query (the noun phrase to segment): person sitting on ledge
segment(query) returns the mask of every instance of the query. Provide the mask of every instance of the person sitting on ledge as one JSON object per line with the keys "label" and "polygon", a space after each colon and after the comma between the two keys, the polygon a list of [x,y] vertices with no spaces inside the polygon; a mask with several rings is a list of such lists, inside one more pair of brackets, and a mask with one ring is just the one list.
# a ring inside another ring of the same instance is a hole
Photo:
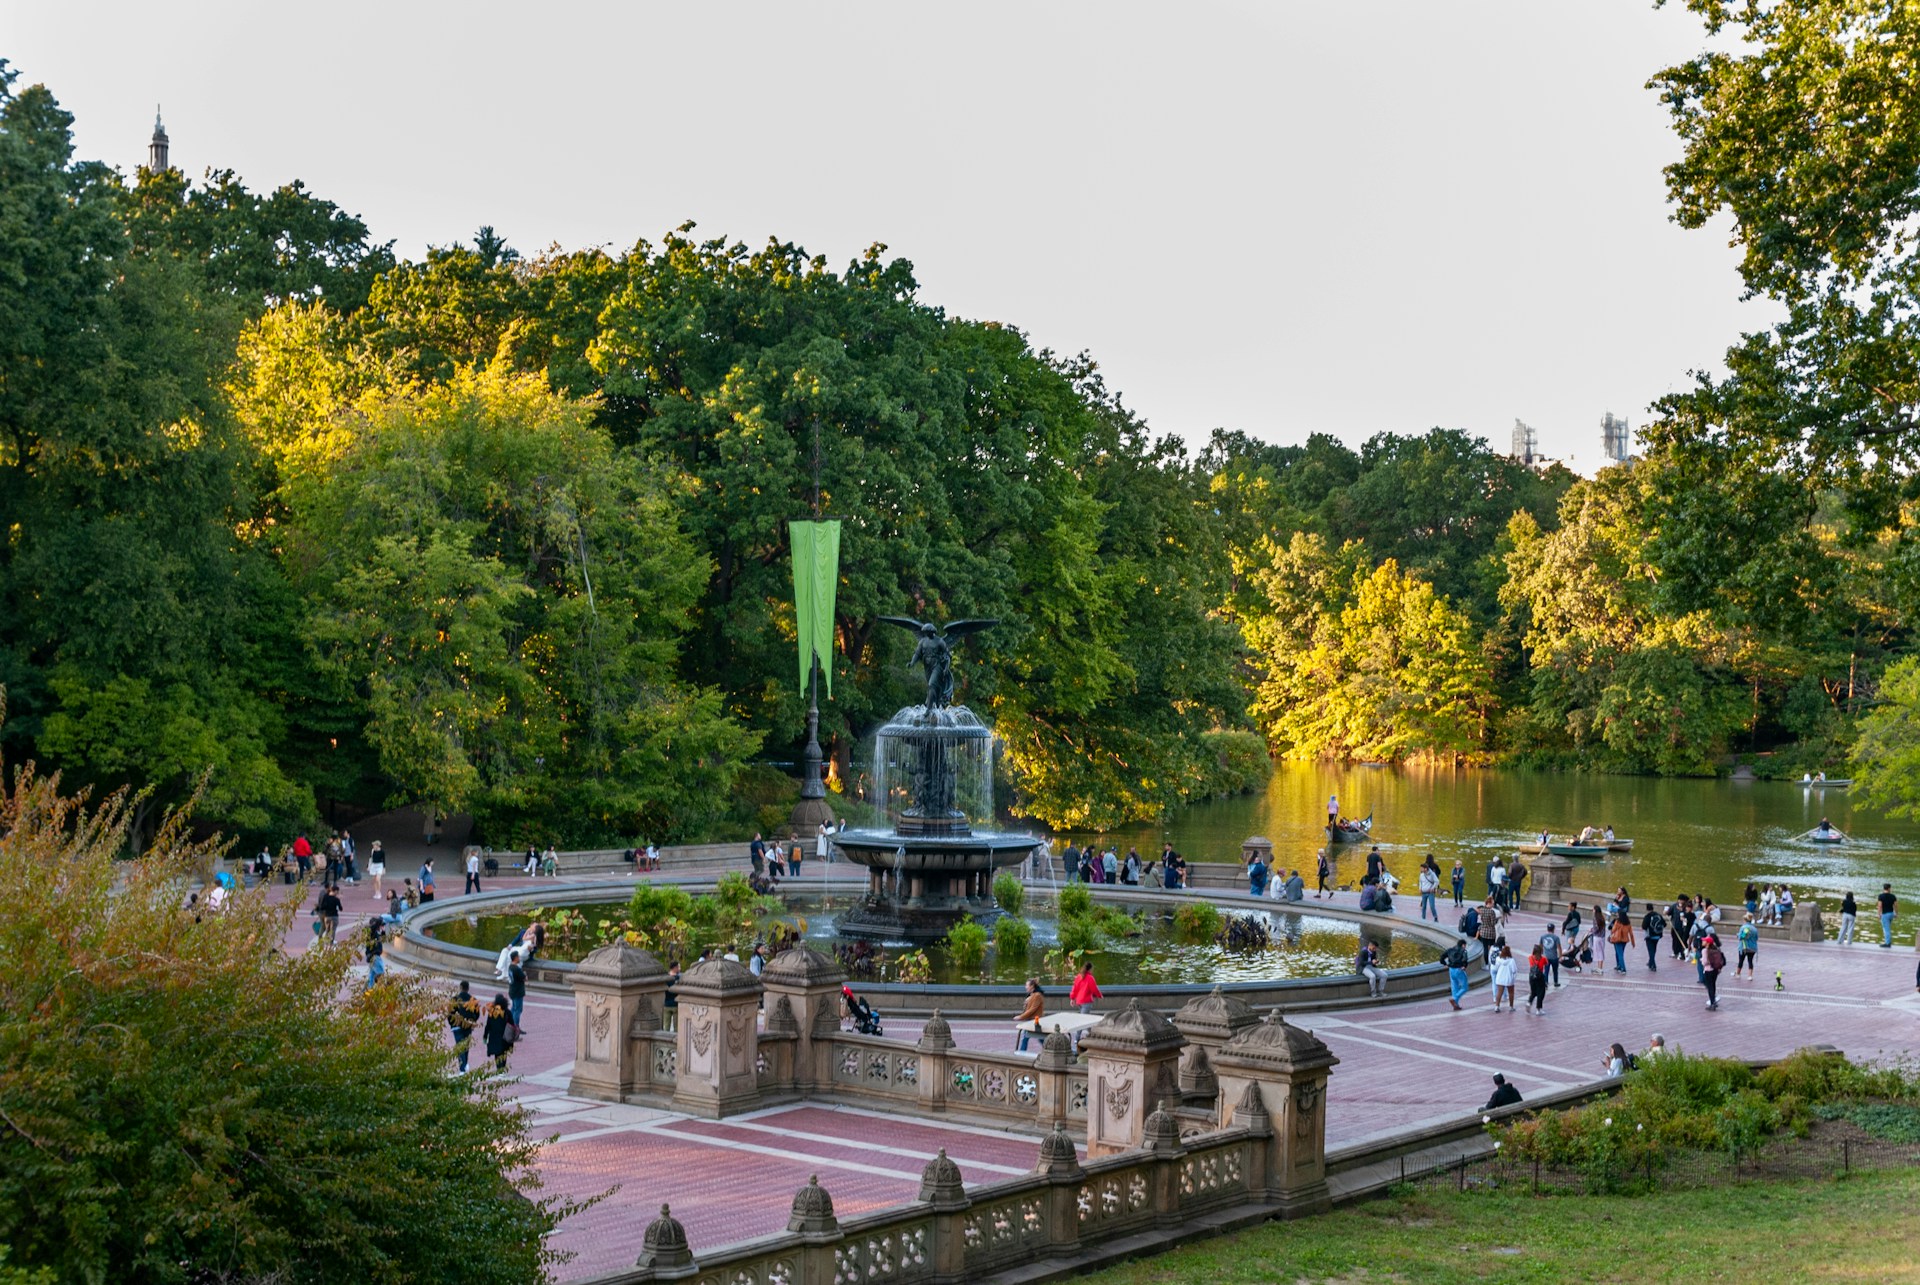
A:
{"label": "person sitting on ledge", "polygon": [[1044,993],[1037,978],[1030,978],[1026,984],[1027,992],[1025,1005],[1016,1020],[1017,1032],[1016,1051],[1026,1051],[1030,1036],[1041,1033],[1040,1020],[1044,1015],[1045,1009]]}
{"label": "person sitting on ledge", "polygon": [[1496,1073],[1493,1077],[1495,1088],[1489,1100],[1482,1109],[1489,1112],[1522,1103],[1522,1097],[1516,1088],[1508,1083],[1503,1074]]}
{"label": "person sitting on ledge", "polygon": [[1300,872],[1297,868],[1292,870],[1282,889],[1280,899],[1289,902],[1301,902],[1304,898],[1304,883]]}

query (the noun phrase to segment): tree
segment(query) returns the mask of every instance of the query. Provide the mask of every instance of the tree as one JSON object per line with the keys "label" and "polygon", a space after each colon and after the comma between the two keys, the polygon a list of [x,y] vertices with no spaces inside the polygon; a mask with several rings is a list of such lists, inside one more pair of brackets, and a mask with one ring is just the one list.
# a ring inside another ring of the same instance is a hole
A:
{"label": "tree", "polygon": [[125,794],[93,809],[29,766],[15,768],[0,805],[0,945],[8,964],[0,976],[0,1242],[12,1249],[8,1268],[48,1268],[64,1281],[146,1283],[281,1280],[292,1282],[521,1282],[540,1279],[555,1257],[541,1241],[574,1206],[540,1196],[525,1119],[491,1082],[448,1077],[442,1001],[421,987],[390,981],[345,1001],[352,949],[320,945],[293,957],[279,949],[296,903],[270,904],[263,888],[238,894],[220,914],[182,907],[178,881],[204,867],[217,848],[186,841],[187,814],[174,812],[145,858],[117,863],[132,818]]}
{"label": "tree", "polygon": [[682,482],[613,448],[586,405],[552,393],[541,379],[491,368],[458,372],[444,385],[370,395],[355,406],[336,458],[314,458],[282,483],[289,516],[287,554],[309,603],[309,632],[328,671],[366,703],[366,734],[398,796],[449,810],[470,810],[491,836],[569,835],[610,841],[635,833],[669,834],[726,808],[731,781],[758,740],[727,715],[717,694],[678,681],[680,639],[709,567],[681,530],[672,501]]}
{"label": "tree", "polygon": [[1858,738],[1854,747],[1855,797],[1867,806],[1879,808],[1898,818],[1920,815],[1920,659],[1908,656],[1889,667],[1881,681],[1878,706],[1860,720]]}

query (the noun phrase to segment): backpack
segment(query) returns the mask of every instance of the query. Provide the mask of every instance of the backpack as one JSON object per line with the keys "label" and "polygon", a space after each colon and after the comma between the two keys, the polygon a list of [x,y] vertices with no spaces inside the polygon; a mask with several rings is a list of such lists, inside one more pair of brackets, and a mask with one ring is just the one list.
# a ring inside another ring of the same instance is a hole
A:
{"label": "backpack", "polygon": [[1717,945],[1709,949],[1707,953],[1707,962],[1710,969],[1716,972],[1724,970],[1725,955]]}
{"label": "backpack", "polygon": [[505,1025],[502,1038],[505,1045],[510,1047],[517,1043],[520,1033],[520,1029],[517,1024],[510,1021]]}
{"label": "backpack", "polygon": [[1651,940],[1659,940],[1663,935],[1666,929],[1666,920],[1656,911],[1651,913],[1645,925],[1646,936]]}
{"label": "backpack", "polygon": [[1457,925],[1457,931],[1464,936],[1477,936],[1478,924],[1478,916],[1476,911],[1470,908],[1460,918]]}
{"label": "backpack", "polygon": [[1625,1060],[1627,1070],[1636,1070],[1640,1069],[1640,1063],[1636,1054],[1632,1053],[1628,1053]]}

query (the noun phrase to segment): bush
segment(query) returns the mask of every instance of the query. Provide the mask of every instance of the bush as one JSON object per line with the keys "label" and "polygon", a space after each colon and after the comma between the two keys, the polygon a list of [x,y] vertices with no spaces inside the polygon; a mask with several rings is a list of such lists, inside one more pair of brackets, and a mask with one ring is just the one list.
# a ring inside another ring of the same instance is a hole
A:
{"label": "bush", "polygon": [[1191,942],[1212,941],[1221,932],[1221,917],[1219,912],[1211,903],[1199,901],[1189,901],[1180,905],[1176,910],[1173,918],[1175,933],[1180,940]]}
{"label": "bush", "polygon": [[967,971],[977,971],[985,961],[988,940],[988,933],[984,926],[969,917],[963,919],[950,930],[945,939],[945,944],[949,957],[955,966]]}
{"label": "bush", "polygon": [[1060,888],[1057,897],[1057,915],[1063,922],[1070,919],[1088,917],[1093,913],[1094,901],[1090,888],[1081,883],[1069,883]]}
{"label": "bush", "polygon": [[995,877],[992,883],[992,895],[997,905],[1010,916],[1017,916],[1022,912],[1025,903],[1026,891],[1018,877],[1009,872],[1002,872]]}
{"label": "bush", "polygon": [[1197,793],[1216,798],[1252,792],[1264,788],[1272,777],[1274,769],[1266,741],[1258,733],[1242,730],[1214,730],[1203,735],[1202,742],[1206,755],[1201,785]]}
{"label": "bush", "polygon": [[1057,943],[1060,951],[1070,954],[1077,952],[1085,953],[1098,950],[1104,941],[1099,928],[1090,917],[1063,918],[1058,922]]}
{"label": "bush", "polygon": [[1024,921],[1010,914],[1003,917],[995,924],[993,936],[997,961],[1003,965],[1014,962],[1024,963],[1030,952],[1033,929]]}

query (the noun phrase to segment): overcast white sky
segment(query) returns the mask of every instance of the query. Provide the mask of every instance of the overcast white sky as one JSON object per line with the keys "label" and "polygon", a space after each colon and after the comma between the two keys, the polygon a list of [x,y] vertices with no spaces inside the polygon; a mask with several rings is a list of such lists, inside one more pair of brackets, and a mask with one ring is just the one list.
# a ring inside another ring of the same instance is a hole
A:
{"label": "overcast white sky", "polygon": [[1539,428],[1543,449],[1589,471],[1599,463],[1599,418],[1609,408],[1640,425],[1650,403],[1767,319],[1761,305],[1743,305],[1724,229],[1687,233],[1669,222],[1660,170],[1678,151],[1647,78],[1702,44],[1690,14],[1633,0],[1012,4],[417,4],[107,3],[0,0],[0,55],[75,113],[78,154],[131,169],[143,161],[156,101],[163,106],[174,162],[191,175],[228,166],[257,188],[299,178],[411,255],[492,224],[521,249],[631,244],[692,218],[708,236],[793,239],[839,266],[875,240],[915,263],[927,302],[1020,326],[1041,346],[1093,352],[1113,386],[1155,427],[1200,442],[1218,425],[1289,443],[1324,430],[1356,445],[1375,432],[1461,426],[1506,448],[1516,416]]}

